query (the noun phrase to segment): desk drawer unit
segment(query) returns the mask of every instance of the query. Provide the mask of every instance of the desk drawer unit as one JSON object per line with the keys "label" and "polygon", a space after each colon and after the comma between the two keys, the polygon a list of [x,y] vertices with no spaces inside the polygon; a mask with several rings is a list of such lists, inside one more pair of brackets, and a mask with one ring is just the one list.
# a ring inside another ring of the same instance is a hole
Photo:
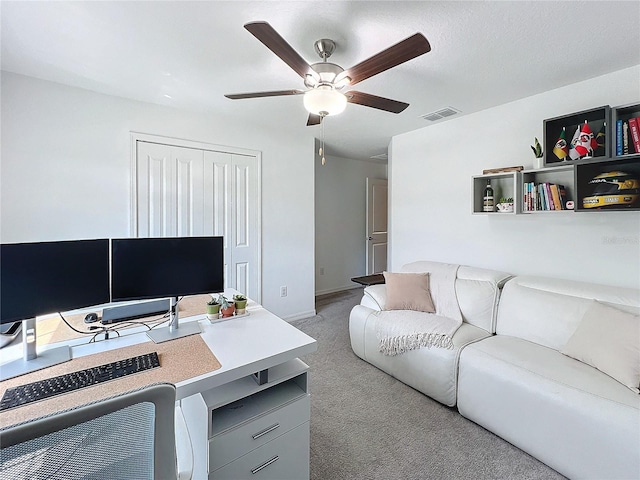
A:
{"label": "desk drawer unit", "polygon": [[[252,420],[213,436],[209,441],[209,471],[213,471],[233,461],[251,451],[279,437],[305,422],[309,422],[310,414],[310,395],[302,393],[303,395],[273,411],[263,414]],[[232,404],[228,407],[230,411],[250,410],[251,406],[241,400]]]}
{"label": "desk drawer unit", "polygon": [[309,422],[305,422],[292,430],[272,440],[221,468],[210,473],[209,480],[295,480],[309,479]]}

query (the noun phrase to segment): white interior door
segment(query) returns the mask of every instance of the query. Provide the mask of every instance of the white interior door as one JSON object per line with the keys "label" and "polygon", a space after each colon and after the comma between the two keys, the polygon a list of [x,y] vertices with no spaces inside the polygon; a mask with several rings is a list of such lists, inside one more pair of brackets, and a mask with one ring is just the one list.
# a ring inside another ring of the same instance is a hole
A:
{"label": "white interior door", "polygon": [[[225,286],[234,288],[260,303],[261,297],[260,171],[258,155],[210,150],[197,143],[193,146],[175,145],[145,141],[139,137],[151,137],[140,134],[134,136],[134,192],[132,196],[133,210],[132,231],[134,236],[143,237],[217,235],[224,236]],[[186,144],[196,143],[181,141]]]}
{"label": "white interior door", "polygon": [[387,267],[387,208],[388,186],[388,180],[367,178],[366,183],[367,192],[366,213],[366,275],[383,272]]}

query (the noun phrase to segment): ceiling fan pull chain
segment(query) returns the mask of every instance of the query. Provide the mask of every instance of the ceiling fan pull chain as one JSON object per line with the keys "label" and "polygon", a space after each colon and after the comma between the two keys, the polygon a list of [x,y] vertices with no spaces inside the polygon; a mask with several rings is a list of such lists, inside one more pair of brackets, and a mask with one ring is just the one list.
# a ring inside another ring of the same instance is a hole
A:
{"label": "ceiling fan pull chain", "polygon": [[325,126],[324,128],[325,122],[321,120],[322,140],[322,145],[320,149],[321,160],[321,164],[324,166],[326,162],[325,155]]}

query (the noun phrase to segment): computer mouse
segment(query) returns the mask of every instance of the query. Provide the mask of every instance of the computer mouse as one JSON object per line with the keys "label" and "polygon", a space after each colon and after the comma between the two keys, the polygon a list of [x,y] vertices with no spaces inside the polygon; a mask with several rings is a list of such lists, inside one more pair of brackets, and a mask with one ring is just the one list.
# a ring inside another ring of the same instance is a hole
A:
{"label": "computer mouse", "polygon": [[84,319],[84,322],[87,323],[93,323],[98,321],[98,316],[97,314],[92,312],[92,313],[87,314]]}

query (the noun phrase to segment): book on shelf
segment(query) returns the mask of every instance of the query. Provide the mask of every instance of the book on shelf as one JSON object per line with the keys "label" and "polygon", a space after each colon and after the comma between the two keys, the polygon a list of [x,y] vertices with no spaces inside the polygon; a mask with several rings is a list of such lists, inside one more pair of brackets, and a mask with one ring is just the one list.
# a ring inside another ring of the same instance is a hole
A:
{"label": "book on shelf", "polygon": [[545,183],[545,188],[548,200],[549,209],[552,210],[559,210],[559,207],[557,206],[552,194],[553,194],[551,186],[553,185],[549,183]]}
{"label": "book on shelf", "polygon": [[633,152],[630,151],[630,153],[640,153],[640,117],[633,117],[629,119],[629,127],[631,135],[631,142],[630,142],[633,147]]}
{"label": "book on shelf", "polygon": [[523,185],[523,210],[525,211],[529,211],[531,210],[530,203],[531,194],[530,189],[530,182],[525,182]]}
{"label": "book on shelf", "polygon": [[545,201],[546,209],[549,210],[553,210],[555,209],[551,195],[550,188],[550,184],[546,182],[544,183],[543,184],[543,190]]}
{"label": "book on shelf", "polygon": [[562,209],[566,209],[567,196],[567,192],[565,186],[560,184],[557,186],[559,193],[561,207]]}
{"label": "book on shelf", "polygon": [[623,129],[622,134],[622,154],[625,155],[629,154],[629,125],[628,121],[624,120],[622,126]]}
{"label": "book on shelf", "polygon": [[621,120],[617,120],[616,125],[616,155],[620,156],[624,153],[622,148],[623,142],[623,132],[622,134],[623,129],[622,124],[623,126],[623,121]]}

